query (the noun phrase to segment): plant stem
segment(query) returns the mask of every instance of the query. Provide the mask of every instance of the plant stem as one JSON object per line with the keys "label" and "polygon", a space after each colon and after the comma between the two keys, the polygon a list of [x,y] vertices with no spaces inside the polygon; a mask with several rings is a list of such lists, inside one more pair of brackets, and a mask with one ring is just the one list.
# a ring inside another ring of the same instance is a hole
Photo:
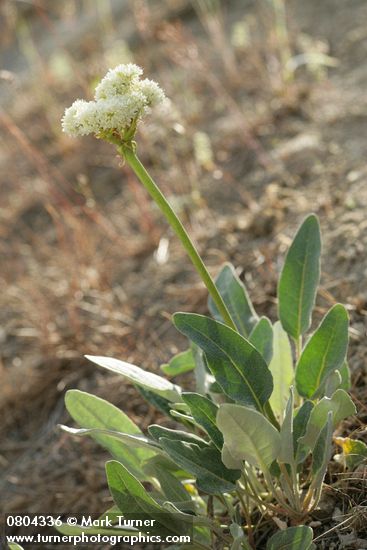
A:
{"label": "plant stem", "polygon": [[243,512],[247,526],[247,530],[249,545],[250,543],[251,548],[255,548],[255,544],[253,534],[251,515],[247,507],[240,489],[239,488],[236,492],[240,501]]}
{"label": "plant stem", "polygon": [[[180,240],[198,273],[205,285],[224,321],[229,327],[238,332],[237,328],[218,290],[201,257],[192,241],[182,223],[167,200],[136,155],[134,143],[125,143],[118,145],[117,149],[120,155],[124,158],[157,205]],[[265,405],[264,413],[278,430],[279,426],[269,403]]]}
{"label": "plant stem", "polygon": [[296,360],[298,361],[301,355],[303,342],[302,341],[302,335],[300,335],[296,340],[295,338],[296,356]]}
{"label": "plant stem", "polygon": [[162,212],[180,240],[218,309],[225,323],[234,330],[237,330],[229,312],[217,288],[196,248],[180,220],[159,188],[142,164],[133,149],[133,146],[125,144],[118,147],[119,152],[133,170],[150,195]]}

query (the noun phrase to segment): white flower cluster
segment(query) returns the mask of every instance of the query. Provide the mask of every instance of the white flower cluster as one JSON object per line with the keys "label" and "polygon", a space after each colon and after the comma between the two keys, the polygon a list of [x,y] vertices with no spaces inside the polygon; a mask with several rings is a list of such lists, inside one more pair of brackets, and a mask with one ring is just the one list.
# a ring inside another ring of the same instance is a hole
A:
{"label": "white flower cluster", "polygon": [[95,101],[76,100],[66,111],[62,119],[62,130],[72,136],[86,135],[92,133],[105,136],[117,134],[122,137],[126,132],[135,127],[137,123],[150,108],[162,102],[165,98],[164,93],[157,83],[148,79],[140,79],[143,72],[141,68],[134,64],[124,64],[110,70],[95,89]]}

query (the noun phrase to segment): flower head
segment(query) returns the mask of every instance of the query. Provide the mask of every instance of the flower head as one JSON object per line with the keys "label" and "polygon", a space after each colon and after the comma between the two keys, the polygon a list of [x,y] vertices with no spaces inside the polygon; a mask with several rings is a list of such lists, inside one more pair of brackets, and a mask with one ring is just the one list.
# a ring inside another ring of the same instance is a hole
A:
{"label": "flower head", "polygon": [[62,120],[62,130],[72,136],[85,135],[93,133],[98,137],[102,137],[108,140],[118,140],[131,139],[135,132],[137,124],[142,117],[153,107],[165,99],[164,93],[157,83],[148,79],[140,79],[143,72],[141,68],[133,64],[127,64],[118,66],[110,70],[97,86],[95,92],[95,100],[88,102],[78,99],[66,110]]}

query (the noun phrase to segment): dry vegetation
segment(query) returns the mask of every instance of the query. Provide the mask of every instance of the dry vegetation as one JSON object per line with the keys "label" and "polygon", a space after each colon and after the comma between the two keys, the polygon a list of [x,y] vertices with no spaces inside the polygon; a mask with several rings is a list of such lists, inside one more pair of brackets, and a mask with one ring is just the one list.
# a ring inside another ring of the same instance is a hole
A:
{"label": "dry vegetation", "polygon": [[[367,8],[363,0],[356,0],[352,11],[345,2],[289,1],[285,20],[281,2],[174,0],[28,2],[7,0],[1,4],[0,136],[1,144],[0,233],[1,261],[0,330],[1,499],[3,511],[52,512],[103,511],[108,501],[103,467],[105,454],[88,440],[76,441],[58,431],[56,425],[66,420],[63,402],[64,390],[73,387],[91,391],[127,409],[143,429],[152,419],[153,412],[144,404],[135,390],[83,361],[83,353],[112,355],[154,370],[185,345],[171,325],[170,314],[177,310],[206,312],[206,294],[180,248],[130,172],[115,157],[112,148],[93,139],[71,140],[61,133],[59,121],[64,109],[76,96],[89,97],[96,79],[116,63],[134,61],[159,82],[172,100],[172,111],[159,113],[140,129],[139,152],[185,219],[214,275],[226,259],[238,266],[259,310],[272,318],[278,265],[293,230],[305,214],[313,210],[320,216],[325,237],[323,284],[318,303],[320,314],[338,299],[347,304],[352,317],[350,362],[353,372],[353,394],[360,414],[342,429],[366,441],[366,317],[367,313],[366,136],[367,101],[365,96],[367,36],[364,24]],[[331,469],[323,505],[313,519],[320,548],[367,548],[365,470],[347,474]]]}

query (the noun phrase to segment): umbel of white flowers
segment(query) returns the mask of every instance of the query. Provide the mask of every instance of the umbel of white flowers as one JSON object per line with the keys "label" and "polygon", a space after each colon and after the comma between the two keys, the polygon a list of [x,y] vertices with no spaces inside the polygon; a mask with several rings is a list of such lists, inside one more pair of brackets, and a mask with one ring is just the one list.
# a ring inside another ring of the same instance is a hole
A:
{"label": "umbel of white flowers", "polygon": [[156,82],[148,79],[140,79],[143,71],[140,67],[134,64],[122,64],[108,71],[95,90],[94,101],[77,100],[66,110],[62,120],[62,127],[64,132],[72,136],[94,134],[98,137],[116,143],[131,140],[134,136],[138,122],[153,107],[165,99],[165,94]]}

